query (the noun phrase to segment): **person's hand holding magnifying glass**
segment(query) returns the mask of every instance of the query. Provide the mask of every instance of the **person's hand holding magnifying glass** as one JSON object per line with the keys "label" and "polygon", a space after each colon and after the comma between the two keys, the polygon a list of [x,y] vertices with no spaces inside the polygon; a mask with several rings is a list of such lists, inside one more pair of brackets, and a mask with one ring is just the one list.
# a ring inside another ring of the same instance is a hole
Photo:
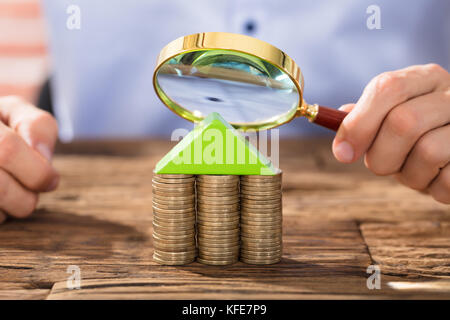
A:
{"label": "person's hand holding magnifying glass", "polygon": [[345,163],[353,163],[364,155],[367,168],[378,175],[395,175],[400,182],[413,189],[429,192],[435,200],[450,204],[450,74],[440,66],[433,64],[408,67],[401,70],[384,73],[374,78],[367,86],[358,102],[354,105],[346,105],[341,108],[350,113],[342,122],[333,144],[333,152],[338,160]]}
{"label": "person's hand holding magnifying glass", "polygon": [[218,112],[237,129],[249,129],[262,130],[277,127],[299,116],[306,116],[311,122],[338,132],[333,145],[334,154],[339,161],[350,163],[355,161],[365,154],[367,168],[379,175],[396,174],[400,181],[413,189],[428,190],[436,200],[450,204],[450,77],[447,71],[436,65],[416,66],[378,76],[367,87],[356,105],[348,105],[339,110],[306,103],[303,98],[304,81],[300,69],[292,59],[283,52],[269,44],[254,38],[236,34],[214,33],[196,34],[180,38],[171,42],[160,52],[153,80],[155,90],[162,102],[173,111],[187,120],[198,122],[211,112]]}

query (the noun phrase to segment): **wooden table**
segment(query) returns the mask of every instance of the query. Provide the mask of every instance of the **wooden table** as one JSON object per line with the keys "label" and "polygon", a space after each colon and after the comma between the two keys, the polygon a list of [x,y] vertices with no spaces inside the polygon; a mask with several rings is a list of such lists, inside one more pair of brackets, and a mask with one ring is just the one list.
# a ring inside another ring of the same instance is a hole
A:
{"label": "wooden table", "polygon": [[[58,192],[42,195],[39,207],[30,219],[10,221],[0,227],[0,298],[29,299],[101,299],[105,298],[186,299],[230,299],[391,298],[450,298],[450,207],[437,203],[429,197],[401,186],[390,178],[373,176],[361,165],[342,165],[333,160],[330,149],[330,139],[309,141],[295,140],[281,142],[281,167],[284,172],[283,195],[284,223],[284,255],[281,263],[269,266],[252,266],[241,263],[226,267],[212,267],[196,263],[177,267],[160,266],[152,261],[152,202],[151,179],[155,163],[172,147],[166,141],[89,142],[60,146],[54,163],[63,176]],[[381,289],[368,290],[366,283],[369,275],[366,270],[369,265],[379,265],[381,272]],[[69,265],[77,265],[81,271],[81,290],[69,290],[66,285]]]}

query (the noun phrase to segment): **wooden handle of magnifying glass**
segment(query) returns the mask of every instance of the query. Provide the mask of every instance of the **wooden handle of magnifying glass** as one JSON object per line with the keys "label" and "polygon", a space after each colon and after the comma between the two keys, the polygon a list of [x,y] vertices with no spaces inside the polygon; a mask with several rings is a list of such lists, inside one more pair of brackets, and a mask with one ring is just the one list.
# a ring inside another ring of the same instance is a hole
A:
{"label": "wooden handle of magnifying glass", "polygon": [[337,131],[344,118],[346,117],[348,113],[346,112],[331,108],[322,106],[318,106],[318,112],[314,120],[314,123],[332,130]]}

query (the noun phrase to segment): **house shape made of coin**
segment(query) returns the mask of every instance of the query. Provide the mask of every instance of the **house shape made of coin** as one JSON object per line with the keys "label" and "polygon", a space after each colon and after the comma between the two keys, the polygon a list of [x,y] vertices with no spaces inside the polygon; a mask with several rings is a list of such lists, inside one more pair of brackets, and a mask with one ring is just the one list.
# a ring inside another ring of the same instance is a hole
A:
{"label": "house shape made of coin", "polygon": [[275,175],[280,171],[246,139],[217,113],[211,113],[190,132],[172,149],[158,162],[155,169],[155,173],[160,174],[190,174],[203,175],[207,174],[232,175]]}

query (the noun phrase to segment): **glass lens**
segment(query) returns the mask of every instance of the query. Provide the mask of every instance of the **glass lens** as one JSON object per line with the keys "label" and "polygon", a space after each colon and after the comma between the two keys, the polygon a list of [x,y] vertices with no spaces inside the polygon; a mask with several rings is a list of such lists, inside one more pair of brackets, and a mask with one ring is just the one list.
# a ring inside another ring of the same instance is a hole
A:
{"label": "glass lens", "polygon": [[233,124],[265,124],[274,122],[282,118],[287,120],[294,115],[299,102],[299,94],[294,83],[286,73],[267,62],[254,56],[236,51],[215,49],[183,53],[167,61],[158,71],[156,80],[160,96],[163,95],[162,99],[180,114],[191,120],[202,119],[212,112],[218,112],[229,122]]}

